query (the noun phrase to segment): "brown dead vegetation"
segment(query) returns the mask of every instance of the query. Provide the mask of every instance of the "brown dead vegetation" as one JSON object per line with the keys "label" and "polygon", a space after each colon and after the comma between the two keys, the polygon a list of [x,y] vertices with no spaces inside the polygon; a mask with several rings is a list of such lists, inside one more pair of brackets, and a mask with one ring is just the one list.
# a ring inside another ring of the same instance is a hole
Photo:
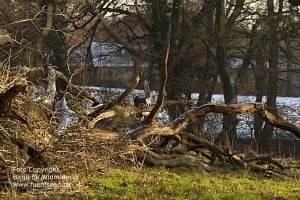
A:
{"label": "brown dead vegetation", "polygon": [[[25,80],[19,78],[2,88],[0,96],[2,108],[0,122],[1,144],[2,150],[0,156],[3,187],[9,188],[11,180],[11,168],[31,166],[37,167],[57,166],[61,169],[61,173],[91,174],[101,174],[113,166],[143,165],[172,167],[181,166],[193,166],[212,171],[221,165],[237,168],[250,169],[256,171],[272,172],[274,176],[289,177],[281,171],[286,167],[268,156],[249,154],[240,154],[233,151],[230,145],[224,141],[212,142],[202,137],[191,134],[183,131],[187,124],[196,122],[201,117],[210,112],[227,114],[234,113],[256,112],[266,121],[276,126],[291,132],[297,137],[299,136],[299,128],[267,110],[263,104],[251,103],[238,105],[208,104],[191,110],[187,112],[168,124],[157,124],[154,120],[150,123],[140,123],[143,121],[137,119],[137,114],[142,111],[138,108],[126,109],[122,106],[115,106],[101,113],[102,119],[113,118],[108,122],[103,122],[106,127],[118,126],[119,133],[101,128],[86,129],[82,126],[78,129],[67,130],[63,135],[56,135],[55,130],[56,124],[54,111],[40,103],[36,103],[26,96],[27,85]],[[120,132],[123,128],[131,127],[130,131]],[[128,123],[119,123],[123,120]],[[132,119],[132,124],[128,124]]]}
{"label": "brown dead vegetation", "polygon": [[[56,113],[52,106],[35,102],[26,95],[27,89],[27,81],[19,76],[11,75],[6,77],[11,77],[1,84],[0,91],[0,134],[1,140],[0,163],[2,188],[11,189],[12,167],[26,167],[31,166],[36,167],[59,166],[61,173],[94,174],[103,174],[110,166],[123,165],[140,165],[173,167],[180,166],[193,166],[212,171],[219,165],[271,173],[276,176],[289,177],[281,171],[286,168],[268,155],[241,154],[234,151],[230,144],[226,141],[226,137],[221,137],[213,141],[209,141],[203,137],[194,135],[186,132],[185,128],[188,124],[195,123],[202,117],[209,113],[233,114],[250,113],[256,113],[264,120],[274,126],[293,133],[296,137],[300,138],[300,128],[271,112],[262,103],[250,103],[234,105],[220,104],[207,104],[190,110],[167,124],[159,124],[153,120],[163,105],[167,78],[168,59],[170,34],[169,28],[161,66],[162,74],[158,100],[144,120],[138,119],[144,111],[137,108],[130,111],[119,105],[129,95],[139,82],[140,71],[138,65],[128,88],[119,97],[112,100],[87,112],[81,113],[83,123],[78,125],[76,129],[70,129],[60,135],[55,132],[57,126]],[[100,103],[88,92],[71,83],[62,73],[57,72],[55,81],[63,90],[74,96],[73,101],[85,99],[92,101],[94,106]],[[105,126],[106,130],[96,127],[99,120]],[[119,132],[114,132],[106,129],[110,127]],[[219,134],[226,136],[226,132]],[[108,119],[110,122],[102,122]]]}

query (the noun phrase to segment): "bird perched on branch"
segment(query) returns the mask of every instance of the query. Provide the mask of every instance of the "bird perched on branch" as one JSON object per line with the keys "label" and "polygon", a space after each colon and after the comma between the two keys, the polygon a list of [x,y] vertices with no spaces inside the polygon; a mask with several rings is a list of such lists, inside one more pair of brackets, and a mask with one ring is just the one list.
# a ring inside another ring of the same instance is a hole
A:
{"label": "bird perched on branch", "polygon": [[134,101],[134,105],[137,107],[142,109],[142,108],[146,107],[150,107],[152,104],[152,98],[150,97],[146,98],[138,97],[140,96],[135,96]]}
{"label": "bird perched on branch", "polygon": [[153,101],[152,102],[152,98],[150,94],[151,92],[150,93],[149,81],[145,80],[144,83],[144,90],[145,96],[144,98],[137,96],[135,96],[134,101],[134,105],[139,108],[149,107],[151,106]]}

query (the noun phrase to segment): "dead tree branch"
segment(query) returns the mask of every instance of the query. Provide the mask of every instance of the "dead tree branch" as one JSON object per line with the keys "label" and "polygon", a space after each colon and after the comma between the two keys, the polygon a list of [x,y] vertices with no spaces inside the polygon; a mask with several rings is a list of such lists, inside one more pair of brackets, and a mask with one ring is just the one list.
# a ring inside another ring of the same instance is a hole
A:
{"label": "dead tree branch", "polygon": [[79,87],[71,83],[71,81],[62,73],[56,70],[56,81],[60,83],[57,84],[60,84],[64,90],[69,92],[75,96],[79,97],[80,98],[87,99],[93,102],[94,105],[98,104],[97,100],[90,94]]}
{"label": "dead tree branch", "polygon": [[95,125],[98,120],[96,122],[95,119],[104,119],[100,117],[101,118],[97,117],[102,114],[101,113],[110,109],[119,104],[123,101],[123,99],[127,97],[138,84],[140,80],[140,78],[141,68],[139,64],[137,64],[133,75],[132,80],[129,86],[118,98],[107,103],[99,107],[92,113],[87,117],[93,118],[92,119],[93,123],[93,127]]}
{"label": "dead tree branch", "polygon": [[165,125],[159,125],[155,124],[149,125],[142,125],[137,128],[130,131],[126,133],[130,138],[135,139],[139,139],[144,138],[150,135],[158,135],[163,136],[174,135],[178,133],[182,130],[192,121],[194,121],[207,114],[213,112],[213,113],[228,114],[240,114],[252,112],[257,112],[259,116],[272,125],[292,133],[298,138],[300,138],[300,127],[292,123],[287,121],[273,113],[267,110],[266,106],[261,103],[246,103],[244,104],[208,104],[198,107],[187,112],[180,116],[169,124]]}
{"label": "dead tree branch", "polygon": [[94,128],[94,127],[98,121],[105,119],[110,118],[114,116],[115,116],[116,112],[111,110],[109,110],[104,112],[103,112],[98,115],[90,121],[89,121],[88,125],[88,129],[90,129]]}
{"label": "dead tree branch", "polygon": [[154,107],[150,113],[145,119],[143,122],[145,124],[150,124],[152,123],[154,118],[162,107],[166,90],[167,79],[168,75],[168,60],[170,48],[170,42],[171,28],[171,24],[170,22],[169,26],[165,42],[165,46],[164,49],[162,62],[161,67],[161,81],[158,98],[156,103]]}

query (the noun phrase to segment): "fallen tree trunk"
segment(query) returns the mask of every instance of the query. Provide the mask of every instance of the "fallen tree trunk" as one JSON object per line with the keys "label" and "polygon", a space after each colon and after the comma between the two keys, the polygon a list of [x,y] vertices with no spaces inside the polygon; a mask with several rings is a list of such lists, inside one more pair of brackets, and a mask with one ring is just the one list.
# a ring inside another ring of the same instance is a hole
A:
{"label": "fallen tree trunk", "polygon": [[131,143],[122,155],[131,155],[135,152],[137,158],[147,166],[159,166],[170,167],[187,166],[197,167],[209,171],[213,171],[220,167],[228,166],[235,168],[249,169],[257,172],[261,172],[269,174],[273,174],[278,177],[285,178],[290,176],[281,171],[287,168],[285,167],[277,161],[268,156],[262,156],[250,154],[238,154],[223,146],[219,146],[211,142],[204,138],[195,136],[195,135],[187,133],[180,133],[181,140],[175,145],[166,145],[169,144],[174,144],[175,137],[167,137],[169,140],[163,145],[153,145],[153,143],[157,142],[157,137],[152,138],[151,140],[144,143],[133,139],[134,144]]}
{"label": "fallen tree trunk", "polygon": [[173,156],[166,157],[168,156],[158,154],[148,150],[146,153],[145,164],[149,166],[158,166],[171,167],[169,168],[176,167],[185,166],[198,167],[202,168],[208,171],[214,171],[214,168],[203,162],[203,160],[199,159],[200,158],[192,155],[180,154],[178,154]]}
{"label": "fallen tree trunk", "polygon": [[234,152],[232,148],[228,148],[228,145],[216,144],[203,138],[184,132],[183,131],[187,124],[195,121],[209,113],[233,114],[231,113],[239,114],[255,112],[263,119],[267,122],[275,126],[293,133],[296,137],[300,138],[300,128],[292,123],[287,121],[266,109],[265,105],[260,103],[246,103],[244,104],[236,104],[232,105],[222,104],[207,104],[188,111],[173,121],[167,124],[161,124],[155,123],[147,124],[143,124],[136,128],[125,133],[126,137],[132,139],[133,142],[137,142],[137,146],[141,144],[140,149],[136,148],[137,152],[144,153],[141,157],[146,165],[155,166],[164,166],[168,167],[183,166],[198,166],[208,170],[214,169],[206,166],[208,163],[213,164],[217,161],[224,164],[228,164],[235,168],[242,168],[251,169],[255,171],[268,172],[274,172],[279,173],[277,169],[282,170],[286,168],[269,156],[255,156],[247,157],[243,154],[238,154]]}
{"label": "fallen tree trunk", "polygon": [[234,113],[239,114],[255,112],[267,122],[274,126],[290,132],[298,138],[300,138],[300,128],[292,123],[285,120],[281,117],[267,110],[264,104],[260,103],[247,103],[243,104],[208,104],[198,107],[187,112],[180,116],[169,124],[165,125],[152,124],[148,125],[142,125],[134,129],[127,132],[126,135],[133,139],[141,139],[146,137],[150,135],[156,135],[165,136],[178,134],[181,131],[192,121],[194,121],[207,114],[213,112],[213,113],[230,114]]}
{"label": "fallen tree trunk", "polygon": [[116,112],[112,110],[108,110],[110,111],[106,111],[101,113],[90,121],[88,123],[88,129],[90,129],[94,128],[94,127],[98,121],[105,119],[110,118],[114,116],[115,116]]}

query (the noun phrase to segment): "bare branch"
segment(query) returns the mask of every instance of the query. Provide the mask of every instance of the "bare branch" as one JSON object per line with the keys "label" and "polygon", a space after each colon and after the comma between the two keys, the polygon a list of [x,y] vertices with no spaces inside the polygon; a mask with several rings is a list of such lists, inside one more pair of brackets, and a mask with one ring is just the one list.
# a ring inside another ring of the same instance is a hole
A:
{"label": "bare branch", "polygon": [[300,138],[300,127],[292,123],[287,121],[273,113],[267,110],[264,104],[260,103],[247,103],[243,104],[208,104],[198,107],[187,112],[180,116],[169,124],[167,125],[160,125],[156,124],[146,125],[142,125],[137,128],[130,131],[125,134],[134,139],[139,139],[144,138],[150,135],[158,135],[165,136],[178,134],[182,130],[191,122],[196,120],[211,112],[215,113],[228,114],[240,114],[253,112],[257,112],[259,116],[272,125],[292,133],[298,138]]}
{"label": "bare branch", "polygon": [[168,59],[170,48],[170,42],[171,28],[171,24],[170,22],[169,26],[165,42],[165,45],[163,58],[161,66],[162,70],[161,75],[161,81],[158,98],[156,103],[154,107],[143,123],[145,124],[149,124],[152,123],[154,118],[157,114],[161,108],[164,100],[165,93],[167,81],[168,74],[167,69],[168,71]]}
{"label": "bare branch", "polygon": [[89,115],[89,117],[94,118],[95,118],[104,111],[108,110],[112,108],[116,105],[120,104],[125,97],[127,97],[138,84],[140,79],[140,76],[141,68],[139,64],[136,67],[135,72],[133,75],[131,84],[129,86],[117,99],[113,100],[102,106],[101,106],[94,111],[94,112]]}

